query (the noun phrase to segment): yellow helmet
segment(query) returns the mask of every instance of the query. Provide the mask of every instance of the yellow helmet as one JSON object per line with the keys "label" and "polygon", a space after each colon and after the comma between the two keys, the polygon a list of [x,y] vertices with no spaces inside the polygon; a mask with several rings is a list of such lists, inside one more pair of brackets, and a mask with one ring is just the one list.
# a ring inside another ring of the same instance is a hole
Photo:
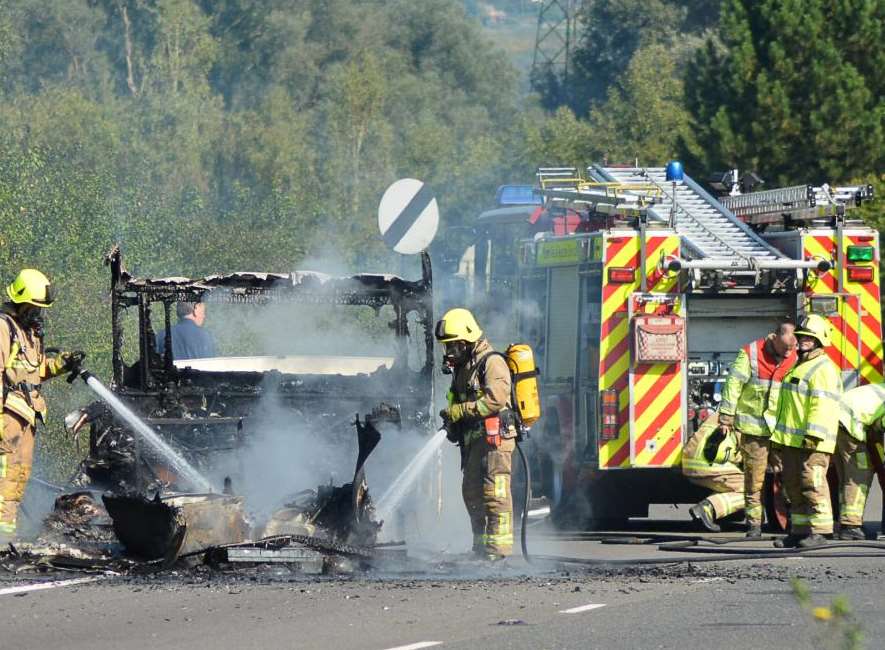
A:
{"label": "yellow helmet", "polygon": [[810,314],[803,319],[798,328],[794,331],[795,336],[808,336],[816,339],[825,347],[829,346],[831,342],[831,323],[825,318],[817,314]]}
{"label": "yellow helmet", "polygon": [[52,295],[50,280],[41,272],[34,269],[23,269],[11,284],[7,287],[6,292],[10,300],[16,304],[29,304],[39,307],[49,307],[54,299]]}
{"label": "yellow helmet", "polygon": [[481,338],[482,332],[473,315],[469,310],[462,308],[456,308],[448,311],[436,324],[435,335],[438,341],[445,343],[456,341],[464,341],[468,343],[474,343]]}

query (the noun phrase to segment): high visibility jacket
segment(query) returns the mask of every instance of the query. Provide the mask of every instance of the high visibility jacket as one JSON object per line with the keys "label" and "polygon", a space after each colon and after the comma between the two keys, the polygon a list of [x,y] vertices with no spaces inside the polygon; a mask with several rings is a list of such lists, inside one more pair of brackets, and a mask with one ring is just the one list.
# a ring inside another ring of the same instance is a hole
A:
{"label": "high visibility jacket", "polygon": [[702,477],[716,475],[731,472],[741,472],[740,464],[741,460],[737,447],[737,440],[733,431],[726,435],[726,441],[735,451],[729,462],[718,464],[711,463],[705,458],[704,451],[711,437],[719,427],[718,418],[715,414],[706,420],[683,446],[682,461],[682,470],[684,475],[690,477]]}
{"label": "high visibility jacket", "polygon": [[870,384],[851,389],[842,394],[839,422],[852,437],[860,441],[866,441],[867,436],[866,431],[868,427],[882,421],[885,416],[885,384]]}
{"label": "high visibility jacket", "polygon": [[839,420],[842,387],[839,369],[822,350],[818,355],[800,362],[787,374],[782,384],[775,428],[771,438],[772,442],[783,446],[801,448],[806,436],[817,440],[816,451],[832,454],[835,449]]}
{"label": "high visibility jacket", "polygon": [[763,437],[769,437],[774,426],[780,391],[783,378],[796,362],[797,356],[795,351],[791,351],[786,357],[781,359],[775,355],[767,337],[749,343],[740,350],[736,359],[729,371],[719,408],[720,413],[734,416],[734,425],[742,435],[751,435]]}
{"label": "high visibility jacket", "polygon": [[30,330],[26,330],[20,326],[13,315],[6,312],[0,312],[0,366],[2,366],[2,382],[0,382],[0,401],[3,411],[15,413],[33,427],[37,420],[46,421],[46,403],[38,387],[44,380],[65,372],[64,363],[58,358],[47,359],[45,355],[43,341]]}
{"label": "high visibility jacket", "polygon": [[511,376],[506,361],[497,354],[492,354],[494,350],[490,343],[484,337],[476,343],[472,356],[464,365],[455,368],[449,396],[449,404],[460,403],[466,404],[467,417],[457,423],[463,430],[465,444],[469,444],[483,434],[482,420],[511,406]]}

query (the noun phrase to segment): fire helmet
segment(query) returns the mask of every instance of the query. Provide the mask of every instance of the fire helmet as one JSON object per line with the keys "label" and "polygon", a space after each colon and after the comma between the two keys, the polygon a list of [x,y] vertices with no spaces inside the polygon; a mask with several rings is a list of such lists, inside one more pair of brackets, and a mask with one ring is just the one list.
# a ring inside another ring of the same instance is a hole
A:
{"label": "fire helmet", "polygon": [[447,343],[457,341],[463,341],[469,343],[474,343],[480,339],[483,333],[471,312],[463,308],[454,308],[445,313],[441,320],[436,323],[435,336],[440,343]]}
{"label": "fire helmet", "polygon": [[13,304],[30,304],[42,308],[49,307],[54,301],[52,294],[50,280],[41,272],[34,269],[23,269],[7,288],[6,293]]}
{"label": "fire helmet", "polygon": [[824,347],[830,346],[831,340],[831,323],[825,318],[817,314],[810,314],[803,319],[794,333],[796,337],[805,336],[814,338]]}

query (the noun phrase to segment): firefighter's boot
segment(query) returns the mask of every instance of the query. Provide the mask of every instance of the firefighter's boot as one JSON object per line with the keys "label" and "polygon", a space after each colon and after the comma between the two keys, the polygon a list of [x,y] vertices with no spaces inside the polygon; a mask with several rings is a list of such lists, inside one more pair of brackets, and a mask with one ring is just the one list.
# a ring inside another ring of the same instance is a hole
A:
{"label": "firefighter's boot", "polygon": [[843,525],[838,535],[838,539],[848,541],[862,541],[866,540],[866,536],[863,530],[860,526],[849,526]]}
{"label": "firefighter's boot", "polygon": [[775,540],[773,544],[775,548],[795,548],[799,546],[799,541],[805,537],[803,536],[789,534],[783,538]]}
{"label": "firefighter's boot", "polygon": [[821,534],[814,533],[802,538],[798,543],[798,547],[805,549],[820,547],[826,544],[828,540]]}
{"label": "firefighter's boot", "polygon": [[761,525],[753,523],[755,524],[749,524],[747,530],[746,534],[746,538],[751,539],[761,539],[762,534]]}
{"label": "firefighter's boot", "polygon": [[715,516],[714,509],[711,503],[706,499],[693,506],[690,508],[689,512],[693,519],[700,522],[709,532],[721,532],[721,527],[715,521]]}

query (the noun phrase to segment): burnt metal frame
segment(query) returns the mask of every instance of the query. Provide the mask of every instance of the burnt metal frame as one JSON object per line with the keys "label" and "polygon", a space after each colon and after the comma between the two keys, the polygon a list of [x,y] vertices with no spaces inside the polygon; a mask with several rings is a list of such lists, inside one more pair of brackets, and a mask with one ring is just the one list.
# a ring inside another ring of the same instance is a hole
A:
{"label": "burnt metal frame", "polygon": [[230,289],[230,301],[260,304],[269,301],[348,305],[366,305],[378,310],[390,304],[397,314],[394,323],[395,335],[402,344],[402,354],[408,337],[408,313],[415,311],[424,330],[425,358],[420,374],[432,385],[434,344],[433,333],[432,271],[429,254],[422,253],[422,279],[411,282],[398,277],[367,274],[325,279],[317,275],[305,274],[301,282],[294,284],[292,274],[237,274],[192,280],[183,279],[157,280],[134,278],[125,270],[119,246],[115,246],[106,257],[106,262],[111,268],[112,354],[113,381],[116,387],[124,386],[123,340],[122,311],[130,307],[137,307],[139,319],[139,381],[141,390],[148,390],[154,385],[149,358],[156,353],[150,315],[151,303],[163,302],[166,331],[165,351],[163,357],[163,371],[170,374],[175,372],[171,356],[170,307],[173,302],[183,301],[196,302],[215,289]]}

